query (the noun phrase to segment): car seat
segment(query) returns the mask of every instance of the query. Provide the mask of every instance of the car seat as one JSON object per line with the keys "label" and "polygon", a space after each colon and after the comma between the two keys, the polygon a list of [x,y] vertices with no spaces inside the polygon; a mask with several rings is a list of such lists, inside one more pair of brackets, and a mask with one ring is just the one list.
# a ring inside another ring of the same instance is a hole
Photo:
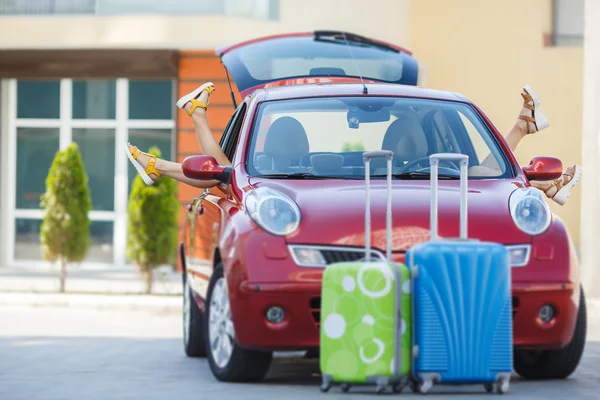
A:
{"label": "car seat", "polygon": [[309,141],[303,126],[299,121],[292,117],[285,116],[277,119],[270,126],[265,138],[263,154],[257,164],[261,173],[289,173],[291,170],[291,162],[298,161],[309,154]]}
{"label": "car seat", "polygon": [[[408,112],[403,112],[397,116],[397,119],[387,128],[382,144],[382,150],[389,150],[394,152],[393,167],[393,173],[400,173],[403,165],[408,162],[427,156],[428,152],[428,145],[425,133],[422,128],[416,115]],[[384,164],[380,165],[376,165],[374,173],[377,175],[386,173],[386,169]]]}

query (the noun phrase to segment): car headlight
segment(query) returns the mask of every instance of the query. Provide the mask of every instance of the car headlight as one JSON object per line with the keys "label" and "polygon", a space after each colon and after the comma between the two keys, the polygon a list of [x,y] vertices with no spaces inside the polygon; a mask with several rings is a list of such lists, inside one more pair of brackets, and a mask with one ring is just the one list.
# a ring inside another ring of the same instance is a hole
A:
{"label": "car headlight", "polygon": [[287,196],[275,190],[266,187],[262,187],[254,190],[249,193],[246,199],[246,208],[251,218],[261,227],[269,233],[280,236],[286,236],[296,231],[300,224],[301,216],[300,210],[296,203]]}
{"label": "car headlight", "polygon": [[550,225],[551,221],[551,212],[541,192],[537,189],[529,187],[516,190],[512,193],[509,202],[510,212],[514,222],[520,230],[527,234],[532,236],[539,235],[546,231]]}

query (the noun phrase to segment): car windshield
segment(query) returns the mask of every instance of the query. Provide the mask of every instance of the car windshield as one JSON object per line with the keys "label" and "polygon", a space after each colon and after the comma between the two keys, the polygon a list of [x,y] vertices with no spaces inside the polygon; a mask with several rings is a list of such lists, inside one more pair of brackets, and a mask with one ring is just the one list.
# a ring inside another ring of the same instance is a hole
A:
{"label": "car windshield", "polygon": [[[278,178],[309,179],[364,179],[365,173],[362,155],[364,151],[384,149],[394,151],[393,174],[396,179],[429,179],[429,155],[436,153],[461,153],[469,156],[469,179],[497,178],[512,176],[512,171],[504,154],[493,135],[472,107],[464,103],[438,100],[366,96],[362,97],[350,97],[320,98],[268,101],[261,104],[253,131],[246,166],[251,175]],[[440,178],[455,179],[459,177],[459,165],[453,162],[442,162],[439,167]],[[374,177],[386,177],[385,159],[374,159],[371,163],[370,175]]]}

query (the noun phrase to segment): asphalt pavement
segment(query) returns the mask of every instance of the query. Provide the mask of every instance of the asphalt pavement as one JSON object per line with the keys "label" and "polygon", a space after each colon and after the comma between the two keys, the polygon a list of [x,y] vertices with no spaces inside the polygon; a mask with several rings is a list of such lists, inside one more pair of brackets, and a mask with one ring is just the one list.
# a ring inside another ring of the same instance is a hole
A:
{"label": "asphalt pavement", "polygon": [[[153,307],[142,309],[104,309],[80,307],[0,305],[0,400],[41,399],[79,400],[136,399],[258,399],[305,399],[309,397],[328,399],[364,399],[374,392],[369,388],[358,388],[359,392],[341,393],[338,387],[325,394],[319,391],[319,361],[299,358],[297,354],[278,354],[265,382],[253,384],[228,384],[215,381],[205,359],[191,359],[184,355],[181,336],[181,317],[180,312]],[[532,382],[514,378],[508,396],[514,399],[537,399],[562,398],[599,400],[600,393],[600,307],[592,307],[589,317],[590,322],[588,340],[583,360],[575,374],[568,380],[545,382]],[[445,386],[435,386],[429,396],[443,398],[489,399],[491,395],[485,394],[481,385],[452,388]],[[398,396],[402,398],[421,398],[406,391]]]}

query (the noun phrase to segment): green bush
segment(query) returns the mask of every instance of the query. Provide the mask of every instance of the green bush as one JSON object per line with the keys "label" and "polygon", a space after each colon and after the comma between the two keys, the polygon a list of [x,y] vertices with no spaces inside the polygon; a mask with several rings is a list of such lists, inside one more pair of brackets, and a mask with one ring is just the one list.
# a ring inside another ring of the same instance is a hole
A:
{"label": "green bush", "polygon": [[347,141],[346,143],[345,141],[342,150],[342,152],[350,152],[354,151],[355,152],[360,151],[364,151],[365,150],[364,145],[362,141],[352,142]]}
{"label": "green bush", "polygon": [[41,207],[46,211],[41,227],[41,238],[42,252],[45,259],[52,262],[60,261],[60,291],[64,293],[68,263],[80,262],[84,259],[90,244],[90,234],[89,230],[90,222],[88,214],[92,207],[90,191],[88,187],[88,179],[77,144],[73,143],[64,150],[57,152],[50,169],[46,181],[46,190],[41,199]]}
{"label": "green bush", "polygon": [[[151,293],[153,281],[153,269],[161,265],[174,263],[175,259],[178,233],[178,212],[180,205],[177,198],[177,184],[175,180],[168,178],[160,178],[151,186],[146,186],[139,173],[133,181],[128,208],[128,227],[127,250],[128,258],[138,266],[145,280],[146,286],[146,293]],[[157,147],[153,147],[148,152],[160,158],[162,153]]]}

